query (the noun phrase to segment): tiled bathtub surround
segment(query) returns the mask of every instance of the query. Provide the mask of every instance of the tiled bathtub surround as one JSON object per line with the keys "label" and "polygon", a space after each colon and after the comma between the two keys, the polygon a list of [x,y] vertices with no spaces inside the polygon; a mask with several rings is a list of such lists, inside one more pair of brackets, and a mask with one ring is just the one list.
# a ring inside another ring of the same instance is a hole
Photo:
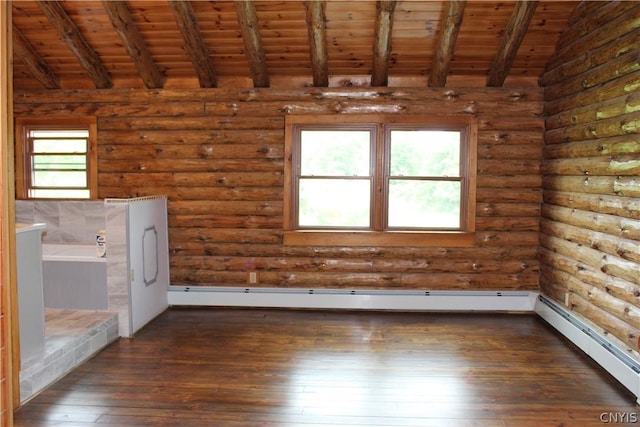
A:
{"label": "tiled bathtub surround", "polygon": [[113,204],[105,204],[106,229],[107,241],[107,272],[108,294],[108,304],[110,311],[117,311],[120,327],[120,335],[126,337],[130,336],[130,324],[128,272],[129,266],[127,256],[128,256],[127,237],[127,213],[125,205]]}
{"label": "tiled bathtub surround", "polygon": [[127,279],[127,261],[126,230],[127,220],[125,206],[117,205],[105,205],[104,200],[88,201],[38,201],[16,200],[16,222],[35,223],[41,222],[46,223],[47,229],[43,236],[43,243],[74,243],[95,244],[96,233],[100,230],[106,230],[107,262],[108,310],[119,314],[120,336],[130,336],[129,319],[129,289]]}
{"label": "tiled bathtub surround", "polygon": [[20,375],[20,395],[22,403],[27,400],[86,360],[109,343],[121,336],[128,336],[120,329],[128,324],[128,285],[126,280],[122,280],[123,270],[126,278],[127,261],[126,256],[126,218],[118,212],[112,212],[108,216],[104,201],[31,201],[17,200],[16,205],[16,222],[29,223],[45,223],[47,227],[43,237],[43,243],[58,244],[70,243],[95,244],[96,233],[100,230],[107,230],[107,274],[108,312],[50,309],[46,309],[45,334],[45,354],[35,360],[24,361]]}
{"label": "tiled bathtub surround", "polygon": [[43,237],[44,243],[95,243],[96,233],[101,230],[106,228],[106,221],[104,201],[34,201],[16,200],[16,222],[31,223],[47,223],[47,230]]}
{"label": "tiled bathtub surround", "polygon": [[45,350],[43,356],[23,361],[23,367],[20,373],[20,399],[24,402],[85,361],[98,351],[119,337],[117,317],[116,313],[88,311],[55,309],[45,309],[46,322],[45,341]]}

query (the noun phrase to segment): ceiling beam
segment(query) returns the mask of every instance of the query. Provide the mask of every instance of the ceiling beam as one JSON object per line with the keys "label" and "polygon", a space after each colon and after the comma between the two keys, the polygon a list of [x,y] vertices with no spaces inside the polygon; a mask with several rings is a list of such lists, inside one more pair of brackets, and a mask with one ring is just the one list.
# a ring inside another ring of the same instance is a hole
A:
{"label": "ceiling beam", "polygon": [[25,38],[15,25],[13,27],[13,49],[16,54],[25,65],[35,79],[47,89],[61,89],[59,77],[53,72],[47,63],[38,53],[33,47]]}
{"label": "ceiling beam", "polygon": [[103,0],[102,4],[110,19],[112,25],[122,40],[127,51],[141,76],[146,87],[150,89],[163,87],[164,79],[163,75],[156,65],[150,53],[144,40],[139,32],[131,14],[124,1],[111,1]]}
{"label": "ceiling beam", "polygon": [[310,51],[310,58],[313,76],[313,85],[317,87],[328,87],[329,82],[328,67],[328,58],[326,40],[326,22],[324,1],[320,0],[312,0],[303,2],[306,9],[306,19]]}
{"label": "ceiling beam", "polygon": [[65,42],[83,67],[94,84],[99,89],[104,89],[111,88],[113,84],[108,71],[97,54],[91,47],[75,24],[71,19],[58,1],[37,1],[40,8],[51,23],[61,39]]}
{"label": "ceiling beam", "polygon": [[253,79],[254,87],[270,87],[269,75],[266,63],[266,57],[260,36],[258,20],[254,2],[251,0],[234,0],[239,25],[251,74]]}
{"label": "ceiling beam", "polygon": [[539,1],[532,1],[528,0],[515,2],[515,7],[505,30],[500,47],[496,54],[489,71],[486,85],[489,87],[499,87],[503,85],[506,78],[510,71],[517,54],[520,46],[526,34]]}
{"label": "ceiling beam", "polygon": [[387,86],[388,82],[388,75],[389,61],[391,53],[391,36],[393,24],[393,16],[396,5],[396,0],[376,1],[375,39],[371,81],[371,87]]}
{"label": "ceiling beam", "polygon": [[194,10],[190,1],[168,1],[173,12],[177,24],[181,32],[186,50],[194,66],[199,82],[200,87],[205,88],[212,88],[217,87],[218,83],[214,64],[209,51],[202,37],[199,24]]}
{"label": "ceiling beam", "polygon": [[434,52],[431,71],[428,82],[428,85],[432,87],[445,87],[449,72],[451,60],[453,59],[455,46],[461,24],[462,24],[466,2],[465,0],[454,0],[452,1],[444,2],[441,18],[441,28],[438,39],[434,44],[435,48]]}

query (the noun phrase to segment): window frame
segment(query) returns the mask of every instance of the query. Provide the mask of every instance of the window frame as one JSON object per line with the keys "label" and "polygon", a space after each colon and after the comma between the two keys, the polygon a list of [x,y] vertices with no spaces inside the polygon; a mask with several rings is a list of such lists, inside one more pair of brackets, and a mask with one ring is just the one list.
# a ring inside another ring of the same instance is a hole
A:
{"label": "window frame", "polygon": [[[442,116],[373,114],[369,115],[340,115],[319,116],[290,115],[285,117],[285,148],[283,218],[283,244],[288,245],[364,246],[473,247],[475,240],[476,181],[477,169],[477,119],[471,116],[463,115]],[[415,129],[419,127],[437,130],[462,130],[466,138],[461,137],[460,168],[462,188],[461,205],[461,226],[459,230],[384,229],[387,212],[386,201],[377,202],[372,199],[373,230],[367,230],[343,228],[321,229],[297,228],[297,210],[296,175],[299,159],[296,146],[297,136],[302,129],[340,129],[361,128],[374,125],[376,134],[372,136],[375,151],[372,159],[374,180],[372,198],[380,199],[388,180],[388,162],[385,161],[388,154],[389,144],[385,142],[386,133],[396,129]]]}
{"label": "window frame", "polygon": [[[93,117],[48,117],[44,118],[24,117],[17,117],[15,121],[16,155],[16,198],[20,200],[96,200],[98,196],[97,145],[97,119]],[[89,198],[81,197],[57,197],[51,198],[30,196],[29,192],[33,189],[32,180],[32,159],[33,151],[29,141],[28,133],[32,130],[88,130],[86,161],[87,184],[86,188],[89,192]]]}

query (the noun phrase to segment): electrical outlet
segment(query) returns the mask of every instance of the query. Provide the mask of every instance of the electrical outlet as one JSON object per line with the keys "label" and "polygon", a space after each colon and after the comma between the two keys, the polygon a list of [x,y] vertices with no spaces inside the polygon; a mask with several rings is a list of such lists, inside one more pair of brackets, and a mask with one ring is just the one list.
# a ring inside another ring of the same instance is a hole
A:
{"label": "electrical outlet", "polygon": [[255,271],[250,271],[249,273],[248,271],[247,282],[247,283],[254,284],[258,283],[258,273]]}

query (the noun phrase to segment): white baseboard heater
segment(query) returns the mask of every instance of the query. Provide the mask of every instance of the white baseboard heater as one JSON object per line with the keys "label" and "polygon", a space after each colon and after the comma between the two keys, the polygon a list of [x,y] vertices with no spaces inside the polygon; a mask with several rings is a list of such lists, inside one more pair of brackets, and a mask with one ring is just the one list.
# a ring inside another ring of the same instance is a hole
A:
{"label": "white baseboard heater", "polygon": [[378,290],[320,289],[285,288],[254,288],[189,286],[169,286],[169,305],[221,306],[264,307],[291,308],[341,309],[451,311],[532,311],[538,294],[534,292],[522,291],[424,291],[414,290],[400,291]]}
{"label": "white baseboard heater", "polygon": [[582,320],[569,310],[540,294],[534,308],[536,313],[593,359],[623,385],[635,395],[640,405],[640,363],[606,337]]}
{"label": "white baseboard heater", "polygon": [[473,311],[496,312],[535,312],[594,360],[636,396],[640,404],[640,363],[606,337],[564,307],[535,291],[445,291],[411,290],[402,291],[378,290],[277,288],[249,288],[206,286],[170,286],[168,296],[169,306],[203,306],[293,308],[425,311]]}

